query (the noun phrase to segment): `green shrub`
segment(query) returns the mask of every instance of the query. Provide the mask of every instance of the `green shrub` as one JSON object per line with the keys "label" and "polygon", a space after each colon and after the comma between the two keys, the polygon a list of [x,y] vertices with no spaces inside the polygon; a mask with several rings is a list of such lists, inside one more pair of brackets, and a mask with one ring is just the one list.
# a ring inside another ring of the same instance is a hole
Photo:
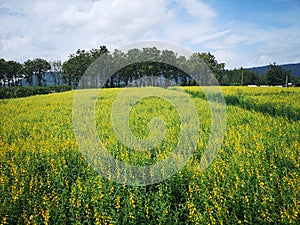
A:
{"label": "green shrub", "polygon": [[57,92],[62,92],[71,90],[71,87],[67,85],[61,85],[59,86],[19,86],[5,87],[1,87],[0,90],[0,99],[18,98],[22,97],[26,97],[34,95],[45,94],[47,94]]}

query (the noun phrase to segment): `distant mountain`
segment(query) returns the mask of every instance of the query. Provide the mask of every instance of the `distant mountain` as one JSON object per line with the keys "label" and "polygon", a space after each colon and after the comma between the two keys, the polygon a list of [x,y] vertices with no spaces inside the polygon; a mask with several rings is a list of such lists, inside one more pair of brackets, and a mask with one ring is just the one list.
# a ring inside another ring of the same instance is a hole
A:
{"label": "distant mountain", "polygon": [[[291,72],[291,75],[294,76],[300,77],[300,63],[296,63],[294,64],[290,64],[280,65],[283,69],[288,70],[292,71]],[[268,66],[257,67],[247,68],[245,69],[256,72],[260,75],[262,75],[269,69],[270,65],[266,65]]]}

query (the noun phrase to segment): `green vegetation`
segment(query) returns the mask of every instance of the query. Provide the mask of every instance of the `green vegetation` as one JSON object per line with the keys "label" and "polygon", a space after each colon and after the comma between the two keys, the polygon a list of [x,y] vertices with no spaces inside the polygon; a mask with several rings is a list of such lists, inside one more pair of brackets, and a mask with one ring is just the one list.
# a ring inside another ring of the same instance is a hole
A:
{"label": "green vegetation", "polygon": [[[272,116],[281,116],[295,121],[300,120],[300,106],[298,102],[299,95],[299,91],[295,88],[288,88],[270,87],[266,88],[250,87],[222,87],[223,93],[227,105],[233,105],[241,107],[245,109],[263,113],[264,114],[268,114]],[[207,96],[203,93],[199,87],[181,87],[180,89],[184,90],[190,94],[194,97],[198,97],[203,99],[207,99]]]}
{"label": "green vegetation", "polygon": [[0,99],[18,98],[30,96],[34,95],[47,94],[57,92],[62,92],[71,90],[71,87],[67,85],[61,85],[59,86],[54,86],[50,87],[42,86],[12,86],[8,87],[0,88]]}
{"label": "green vegetation", "polygon": [[[299,77],[292,76],[291,72],[276,64],[270,65],[263,75],[260,75],[255,71],[242,68],[229,70],[225,68],[225,63],[219,63],[214,56],[210,52],[206,53],[195,52],[188,58],[178,55],[174,52],[169,50],[160,50],[155,47],[139,49],[131,49],[125,53],[119,50],[110,53],[106,47],[101,45],[99,49],[93,49],[89,51],[79,49],[74,53],[70,55],[68,60],[64,62],[58,61],[49,62],[44,59],[38,58],[31,60],[29,59],[22,64],[14,61],[7,61],[4,59],[0,59],[0,86],[21,86],[24,78],[28,85],[44,86],[49,85],[66,84],[75,89],[83,77],[88,68],[96,62],[99,64],[97,70],[93,76],[89,87],[95,88],[100,87],[104,87],[108,88],[129,86],[133,87],[150,86],[154,86],[167,87],[173,85],[187,86],[204,85],[210,84],[213,75],[221,86],[265,85],[277,85],[286,86],[290,83],[295,83],[299,82]],[[147,82],[143,82],[146,78],[150,78]],[[211,74],[207,74],[207,72],[209,68]],[[94,72],[89,70],[89,73]]]}
{"label": "green vegetation", "polygon": [[[198,164],[210,134],[211,119],[208,105],[199,87],[183,87],[189,93],[198,111],[200,125],[199,129],[200,137],[196,151],[190,161],[177,173],[169,179],[159,183],[142,187],[135,187],[118,184],[97,174],[82,156],[73,133],[72,122],[72,107],[75,91],[15,99],[1,100],[0,134],[0,224],[298,224],[300,207],[300,155],[299,142],[300,138],[299,102],[294,100],[300,97],[299,89],[230,87],[223,88],[227,106],[227,126],[224,140],[218,155],[206,170],[202,171]],[[176,145],[178,134],[178,116],[174,107],[158,99],[148,98],[138,102],[132,109],[129,122],[134,134],[143,139],[149,134],[147,124],[153,116],[162,115],[167,127],[166,140],[151,155],[146,152],[133,151],[121,145],[112,131],[110,120],[111,107],[120,89],[104,89],[97,100],[95,117],[98,133],[103,142],[113,155],[129,163],[151,163],[164,158]],[[280,115],[261,112],[271,106],[277,111],[283,110]],[[243,106],[245,99],[251,99],[253,105],[249,108]],[[227,96],[237,96],[237,101],[232,100]],[[137,94],[145,88],[136,89]]]}

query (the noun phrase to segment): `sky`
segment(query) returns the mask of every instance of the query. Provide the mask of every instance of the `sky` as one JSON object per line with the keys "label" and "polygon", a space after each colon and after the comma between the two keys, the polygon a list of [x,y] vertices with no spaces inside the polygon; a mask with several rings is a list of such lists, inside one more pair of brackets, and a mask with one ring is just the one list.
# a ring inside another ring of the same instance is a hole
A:
{"label": "sky", "polygon": [[88,50],[105,45],[111,51],[122,46],[143,41],[159,41],[178,45],[192,52],[211,52],[219,62],[224,62],[227,69],[268,65],[275,62],[279,64],[300,63],[300,0],[150,0],[0,0],[0,58],[7,60],[14,60],[22,63],[28,59],[43,58],[49,61],[58,60],[66,61],[71,53],[75,53],[78,48]]}

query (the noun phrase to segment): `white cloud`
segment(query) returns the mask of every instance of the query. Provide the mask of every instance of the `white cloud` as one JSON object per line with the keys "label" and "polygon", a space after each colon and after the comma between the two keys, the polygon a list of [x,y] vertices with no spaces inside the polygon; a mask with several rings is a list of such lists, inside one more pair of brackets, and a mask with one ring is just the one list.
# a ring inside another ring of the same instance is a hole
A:
{"label": "white cloud", "polygon": [[164,41],[183,46],[191,50],[200,52],[209,51],[216,55],[218,61],[225,62],[228,68],[262,65],[274,60],[279,63],[284,62],[291,62],[300,55],[300,29],[296,27],[267,29],[251,22],[240,22],[237,17],[234,21],[223,21],[212,7],[200,0],[102,0],[66,0],[62,1],[54,0],[6,0],[0,4],[0,8],[6,8],[0,12],[0,58],[13,59],[22,62],[28,58],[41,57],[51,60],[61,59],[66,60],[69,54],[75,52],[78,48],[83,49],[97,48],[101,45],[106,45],[110,50],[132,42],[148,40]]}
{"label": "white cloud", "polygon": [[275,62],[278,64],[293,63],[300,59],[299,54],[300,56],[300,32],[299,28],[293,27],[284,28],[280,27],[270,28],[262,28],[249,23],[233,22],[235,23],[229,23],[228,28],[231,32],[226,32],[221,36],[213,40],[205,42],[203,46],[207,51],[211,51],[219,61],[226,62],[227,68],[262,66]]}
{"label": "white cloud", "polygon": [[[27,1],[26,4],[13,1],[5,3],[5,7],[9,8],[24,14],[24,16],[20,16],[0,15],[2,23],[1,40],[2,47],[1,52],[1,57],[6,57],[24,60],[17,52],[22,50],[16,45],[7,45],[7,43],[14,43],[13,39],[22,36],[27,36],[33,43],[27,43],[34,47],[42,47],[38,50],[42,56],[43,47],[36,44],[44,42],[47,46],[51,46],[58,51],[53,53],[53,57],[61,57],[60,52],[73,52],[78,48],[93,48],[103,44],[112,45],[129,42],[145,38],[153,33],[156,34],[157,28],[162,29],[164,24],[169,23],[165,8],[164,1],[158,0],[154,1],[138,0],[132,1],[114,0],[90,1],[92,0],[69,1],[47,1],[37,0],[35,1]],[[32,58],[32,52],[29,52],[27,57]]]}
{"label": "white cloud", "polygon": [[197,18],[206,19],[210,19],[216,17],[217,15],[213,9],[211,8],[206,4],[200,1],[194,0],[180,0],[180,3],[184,6],[191,16],[193,16]]}

